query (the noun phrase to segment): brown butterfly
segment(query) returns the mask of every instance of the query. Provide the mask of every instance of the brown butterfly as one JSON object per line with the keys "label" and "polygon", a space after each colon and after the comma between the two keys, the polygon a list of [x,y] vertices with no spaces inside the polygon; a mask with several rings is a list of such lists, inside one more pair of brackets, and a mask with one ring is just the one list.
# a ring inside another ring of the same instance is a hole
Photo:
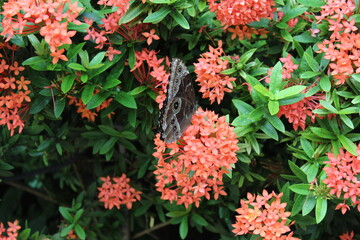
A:
{"label": "brown butterfly", "polygon": [[161,139],[167,143],[171,143],[177,141],[190,123],[192,116],[196,110],[195,94],[190,74],[183,61],[177,58],[172,58],[170,76],[168,83],[166,97],[164,101],[163,106],[160,111],[159,124]]}

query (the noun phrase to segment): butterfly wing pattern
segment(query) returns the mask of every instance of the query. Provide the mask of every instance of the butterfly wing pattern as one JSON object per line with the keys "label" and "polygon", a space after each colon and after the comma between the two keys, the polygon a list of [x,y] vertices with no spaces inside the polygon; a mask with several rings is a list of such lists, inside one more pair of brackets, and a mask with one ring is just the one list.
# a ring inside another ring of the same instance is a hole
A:
{"label": "butterfly wing pattern", "polygon": [[167,143],[171,143],[177,141],[190,123],[192,116],[196,110],[195,94],[191,77],[188,70],[182,60],[175,58],[171,61],[170,77],[167,89],[166,97],[161,110],[160,109],[159,123],[161,139]]}

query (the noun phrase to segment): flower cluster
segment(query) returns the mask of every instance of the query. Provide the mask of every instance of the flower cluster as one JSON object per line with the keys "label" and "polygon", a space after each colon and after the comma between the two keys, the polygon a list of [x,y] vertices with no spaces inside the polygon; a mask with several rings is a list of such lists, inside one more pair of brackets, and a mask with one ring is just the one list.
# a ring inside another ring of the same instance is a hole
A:
{"label": "flower cluster", "polygon": [[[263,29],[255,29],[247,27],[246,24],[257,21],[260,21],[261,18],[270,18],[275,10],[272,6],[276,5],[273,0],[249,0],[245,1],[233,0],[224,0],[220,1],[214,0],[208,0],[209,6],[210,11],[215,13],[217,18],[221,23],[224,27],[224,29],[229,31],[233,33],[232,38],[238,37],[241,41],[245,37],[251,39],[251,34],[262,35],[268,33]],[[233,28],[229,26],[235,26]]]}
{"label": "flower cluster", "polygon": [[261,18],[269,18],[275,10],[271,7],[275,5],[274,0],[249,0],[245,1],[233,0],[225,0],[221,1],[213,0],[208,0],[209,6],[210,11],[215,13],[218,20],[226,27],[233,25],[245,25],[256,21],[260,21]]}
{"label": "flower cluster", "polygon": [[21,226],[18,225],[18,220],[15,220],[13,223],[9,222],[8,223],[8,227],[7,229],[5,228],[3,223],[1,221],[0,224],[0,240],[16,240],[18,236],[18,230],[21,229]]}
{"label": "flower cluster", "polygon": [[[298,238],[292,237],[293,233],[287,225],[288,218],[291,214],[290,212],[286,212],[285,206],[286,208],[287,203],[281,203],[282,192],[278,196],[273,192],[269,194],[265,189],[262,194],[257,196],[249,193],[247,195],[247,200],[241,200],[240,203],[241,207],[236,210],[239,215],[236,216],[236,223],[232,225],[235,229],[232,231],[237,235],[252,234],[259,235],[265,239],[270,239],[277,240],[281,239],[298,240]],[[283,235],[289,232],[291,232],[287,235]]]}
{"label": "flower cluster", "polygon": [[3,27],[2,36],[6,36],[9,41],[15,34],[30,34],[39,31],[49,45],[51,53],[54,55],[61,55],[63,60],[68,60],[62,53],[65,50],[59,51],[59,47],[65,44],[72,44],[71,38],[75,35],[76,31],[69,31],[68,28],[69,23],[80,24],[82,23],[76,19],[83,9],[79,7],[77,1],[74,2],[70,0],[51,0],[47,1],[25,0],[10,0],[3,4],[4,11],[1,13],[5,16],[2,21]]}
{"label": "flower cluster", "polygon": [[223,183],[222,178],[224,174],[228,173],[232,166],[237,160],[236,153],[239,149],[237,145],[238,141],[233,129],[226,121],[225,117],[220,117],[211,111],[203,111],[200,107],[197,112],[192,118],[191,124],[183,134],[183,136],[179,141],[180,144],[174,143],[166,144],[160,140],[160,135],[158,134],[155,140],[156,152],[152,155],[159,160],[154,173],[158,182],[156,183],[157,191],[162,193],[161,199],[168,200],[171,202],[175,201],[178,205],[183,204],[186,208],[193,203],[198,207],[202,198],[210,199],[210,192],[214,191],[214,199],[216,199],[221,195],[227,195],[223,188]]}
{"label": "flower cluster", "polygon": [[156,54],[158,54],[153,50],[149,51],[148,49],[143,49],[141,52],[137,51],[135,56],[136,58],[136,62],[134,68],[130,70],[132,71],[135,77],[141,84],[145,83],[149,85],[154,91],[159,93],[156,99],[156,102],[159,103],[159,108],[161,108],[166,95],[165,95],[168,82],[169,74],[166,70],[170,64],[168,58],[157,58]]}
{"label": "flower cluster", "polygon": [[125,204],[128,209],[131,209],[133,203],[141,199],[140,195],[142,192],[136,190],[129,185],[130,179],[125,176],[127,175],[123,173],[121,177],[116,177],[110,178],[109,176],[105,177],[99,178],[104,182],[100,188],[98,188],[99,192],[98,197],[100,202],[104,202],[104,207],[107,209],[111,209],[115,206],[119,210],[121,204]]}
{"label": "flower cluster", "polygon": [[224,96],[225,92],[231,92],[233,87],[232,82],[236,80],[236,78],[230,77],[220,73],[222,71],[228,69],[228,61],[221,58],[221,56],[225,54],[222,48],[222,41],[218,41],[218,48],[214,48],[211,46],[209,46],[209,52],[201,54],[201,58],[198,59],[198,63],[194,63],[195,67],[195,73],[197,74],[197,78],[195,81],[199,82],[200,88],[199,92],[203,92],[203,98],[209,98],[212,104],[216,99],[219,105]]}
{"label": "flower cluster", "polygon": [[330,190],[330,194],[334,195],[338,198],[343,198],[344,202],[337,205],[336,209],[340,209],[344,215],[350,208],[347,203],[351,202],[351,205],[356,206],[359,212],[360,210],[360,181],[358,177],[360,173],[360,143],[357,148],[357,152],[358,156],[353,155],[347,151],[341,149],[339,154],[336,156],[332,153],[327,154],[329,161],[325,162],[329,165],[323,168],[328,177],[322,181],[325,183]]}
{"label": "flower cluster", "polygon": [[[18,133],[22,132],[24,126],[24,122],[22,119],[22,117],[26,112],[29,108],[29,102],[31,102],[29,95],[31,91],[29,90],[28,86],[31,82],[23,76],[19,76],[20,72],[24,70],[25,68],[19,65],[17,61],[13,61],[13,63],[9,63],[8,61],[4,59],[2,54],[0,54],[0,120],[0,125],[6,125],[10,132],[10,135],[13,135],[16,128],[18,128]],[[13,48],[6,43],[4,43],[1,47],[5,49],[6,48]]]}
{"label": "flower cluster", "polygon": [[325,39],[322,43],[318,44],[319,51],[325,54],[324,58],[330,60],[329,68],[337,84],[344,84],[347,78],[348,78],[354,73],[360,73],[360,63],[359,59],[360,53],[360,40],[359,42],[360,35],[357,31],[358,29],[355,25],[355,19],[349,20],[349,17],[354,14],[355,4],[352,0],[329,0],[326,5],[323,6],[319,16],[315,16],[318,22],[327,21],[329,24],[329,31],[333,31],[329,39]]}
{"label": "flower cluster", "polygon": [[[68,95],[67,97],[71,100],[67,103],[70,105],[74,105],[73,104],[78,107],[77,109],[77,113],[80,113],[82,118],[87,118],[89,122],[90,121],[94,122],[96,117],[99,115],[96,112],[100,112],[102,110],[107,108],[113,100],[114,99],[110,98],[104,101],[97,107],[95,108],[96,113],[91,110],[86,108],[86,106],[81,99],[79,99],[73,96]],[[109,116],[107,117],[111,118],[111,114],[115,114],[113,113],[111,113],[107,115]],[[100,91],[96,89],[95,93]]]}
{"label": "flower cluster", "polygon": [[[296,132],[300,126],[301,130],[305,130],[306,126],[306,120],[309,116],[312,123],[314,123],[316,118],[322,118],[322,116],[320,116],[312,112],[312,111],[316,109],[323,108],[320,104],[319,102],[320,100],[324,100],[325,98],[324,94],[320,94],[311,96],[304,98],[298,102],[292,104],[280,106],[278,114],[279,119],[283,115],[288,119],[289,123],[293,123],[293,128]],[[332,114],[327,117],[331,118]]]}
{"label": "flower cluster", "polygon": [[340,236],[339,237],[340,240],[355,240],[356,238],[354,237],[354,233],[353,231],[349,234],[350,233],[345,233]]}

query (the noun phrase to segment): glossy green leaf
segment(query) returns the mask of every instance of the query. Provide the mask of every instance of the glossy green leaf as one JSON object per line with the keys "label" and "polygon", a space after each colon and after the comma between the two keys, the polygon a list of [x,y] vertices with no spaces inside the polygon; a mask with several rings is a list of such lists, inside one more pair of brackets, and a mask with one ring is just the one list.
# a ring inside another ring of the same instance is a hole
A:
{"label": "glossy green leaf", "polygon": [[106,92],[100,92],[92,96],[92,98],[91,98],[86,106],[87,109],[92,109],[97,107],[103,102],[110,96],[110,93]]}
{"label": "glossy green leaf", "polygon": [[145,23],[155,23],[159,22],[163,19],[171,12],[172,12],[169,6],[162,6],[158,11],[154,12],[146,17],[143,21]]}
{"label": "glossy green leaf", "polygon": [[315,196],[311,195],[307,195],[309,196],[306,196],[306,201],[305,199],[304,203],[302,207],[302,215],[305,216],[309,214],[314,208],[316,204],[316,200]]}
{"label": "glossy green leaf", "polygon": [[32,104],[30,110],[30,114],[34,114],[38,113],[46,107],[48,103],[52,100],[52,98],[47,96],[40,96],[42,95],[38,96]]}
{"label": "glossy green leaf", "polygon": [[170,14],[175,21],[183,28],[186,29],[190,29],[190,26],[188,22],[184,16],[182,14],[175,10],[176,11],[171,11]]}
{"label": "glossy green leaf", "polygon": [[321,222],[324,218],[326,216],[327,208],[327,200],[319,197],[316,200],[316,207],[315,214],[316,222],[317,224]]}
{"label": "glossy green leaf", "polygon": [[310,191],[309,188],[310,190],[310,184],[294,184],[289,187],[290,190],[298,194],[303,195],[308,195]]}
{"label": "glossy green leaf", "polygon": [[185,239],[188,233],[188,220],[187,216],[184,216],[182,219],[181,223],[180,224],[179,231],[181,239]]}
{"label": "glossy green leaf", "polygon": [[85,232],[79,224],[75,224],[74,228],[75,232],[75,233],[81,240],[86,239],[86,234]]}
{"label": "glossy green leaf", "polygon": [[66,101],[66,99],[64,98],[60,99],[62,98],[56,98],[55,101],[54,112],[55,118],[59,118],[63,111],[65,107]]}
{"label": "glossy green leaf", "polygon": [[295,95],[303,91],[306,87],[307,86],[297,85],[295,86],[293,86],[286,88],[275,94],[275,100],[277,100],[287,98]]}
{"label": "glossy green leaf", "polygon": [[119,92],[115,98],[115,100],[124,106],[129,108],[136,109],[137,107],[136,101],[135,100],[133,96],[128,93],[122,91],[120,92]]}
{"label": "glossy green leaf", "polygon": [[340,142],[345,149],[352,154],[356,156],[358,156],[356,149],[357,151],[357,145],[352,141],[343,135],[339,135],[338,138]]}
{"label": "glossy green leaf", "polygon": [[80,64],[76,63],[69,63],[67,66],[72,69],[82,71],[86,71],[86,68]]}
{"label": "glossy green leaf", "polygon": [[307,181],[307,177],[305,173],[304,173],[302,169],[299,168],[296,164],[291,161],[288,161],[289,166],[292,171],[301,181],[306,183]]}
{"label": "glossy green leaf", "polygon": [[72,87],[74,83],[75,79],[76,76],[71,74],[72,75],[66,75],[63,79],[63,80],[61,84],[61,89],[63,93],[67,93]]}
{"label": "glossy green leaf", "polygon": [[85,105],[86,104],[89,102],[92,97],[94,93],[94,91],[96,86],[94,85],[87,84],[82,92],[81,97],[81,99]]}
{"label": "glossy green leaf", "polygon": [[277,101],[270,100],[268,104],[268,108],[271,115],[274,115],[278,113],[279,111],[279,102]]}
{"label": "glossy green leaf", "polygon": [[131,21],[141,14],[146,8],[144,4],[140,3],[141,2],[134,1],[130,6],[128,10],[126,12],[121,18],[119,22],[119,26],[121,24],[127,23]]}
{"label": "glossy green leaf", "polygon": [[275,94],[281,90],[282,78],[282,66],[281,62],[278,62],[274,67],[271,72],[270,78],[269,91],[274,94]]}

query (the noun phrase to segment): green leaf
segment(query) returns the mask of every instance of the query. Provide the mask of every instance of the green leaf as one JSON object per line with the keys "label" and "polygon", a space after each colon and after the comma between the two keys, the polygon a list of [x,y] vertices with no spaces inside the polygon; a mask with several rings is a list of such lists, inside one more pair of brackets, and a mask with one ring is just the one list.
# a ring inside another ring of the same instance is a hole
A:
{"label": "green leaf", "polygon": [[308,195],[306,198],[306,199],[302,207],[302,215],[305,216],[311,212],[314,208],[316,203],[316,200],[314,196],[312,195]]}
{"label": "green leaf", "polygon": [[70,49],[68,50],[66,55],[69,60],[70,60],[77,55],[77,54],[82,48],[85,44],[87,42],[83,42],[83,43],[78,44],[74,46],[75,45],[71,45]]}
{"label": "green leaf", "polygon": [[86,84],[86,85],[83,91],[82,90],[81,99],[85,105],[89,102],[93,95],[95,89],[95,85]]}
{"label": "green leaf", "polygon": [[74,217],[74,222],[77,222],[80,218],[84,212],[84,210],[83,209],[79,209],[76,213]]}
{"label": "green leaf", "polygon": [[321,106],[322,106],[326,109],[333,113],[338,114],[338,110],[329,103],[323,100],[320,100],[320,102]]}
{"label": "green leaf", "polygon": [[354,114],[359,113],[359,108],[357,107],[350,107],[342,109],[337,113],[340,114]]}
{"label": "green leaf", "polygon": [[66,99],[65,98],[61,99],[60,98],[56,98],[55,100],[54,113],[55,118],[59,118],[63,111],[65,107],[66,101]]}
{"label": "green leaf", "polygon": [[279,111],[279,102],[277,101],[270,100],[268,103],[268,108],[271,115],[274,115],[278,113]]}
{"label": "green leaf", "polygon": [[77,236],[81,239],[86,239],[86,234],[85,232],[79,224],[75,224],[75,225],[74,229]]}
{"label": "green leaf", "polygon": [[270,78],[270,82],[269,89],[271,93],[275,94],[281,90],[282,80],[282,66],[281,62],[278,62],[274,67],[271,72]]}
{"label": "green leaf", "polygon": [[92,109],[97,107],[108,98],[111,94],[112,93],[105,92],[101,92],[92,96],[92,97],[86,106],[87,109]]}
{"label": "green leaf", "polygon": [[311,69],[315,72],[319,72],[320,67],[317,61],[310,55],[306,52],[305,51],[304,56],[306,61]]}
{"label": "green leaf", "polygon": [[71,74],[72,75],[66,75],[63,80],[61,84],[61,89],[63,93],[67,93],[72,87],[76,76]]}
{"label": "green leaf", "polygon": [[101,147],[99,153],[103,155],[107,153],[113,148],[116,143],[118,138],[114,137],[112,137],[106,141]]}
{"label": "green leaf", "polygon": [[139,2],[135,1],[130,5],[130,6],[128,10],[126,12],[121,18],[119,21],[119,25],[130,22],[131,21],[141,14],[146,9],[145,5]]}
{"label": "green leaf", "polygon": [[295,86],[293,86],[286,88],[275,94],[275,100],[277,100],[287,98],[295,95],[302,92],[306,87],[307,86],[297,85]]}
{"label": "green leaf", "polygon": [[264,85],[259,84],[252,87],[258,92],[265,96],[270,97],[268,98],[273,99],[274,95],[270,92],[269,93],[268,89],[263,86]]}
{"label": "green leaf", "polygon": [[305,79],[307,79],[312,78],[321,74],[320,72],[306,71],[302,73],[300,73],[300,78]]}
{"label": "green leaf", "polygon": [[283,123],[278,117],[279,116],[266,114],[265,117],[271,124],[273,126],[278,130],[283,133],[285,132],[285,127]]}
{"label": "green leaf", "polygon": [[292,36],[288,31],[287,29],[281,29],[280,33],[282,38],[287,41],[290,42],[294,41],[293,40]]}
{"label": "green leaf", "polygon": [[105,56],[105,52],[100,52],[96,54],[91,60],[89,64],[91,65],[89,66],[94,66],[100,64],[104,58]]}
{"label": "green leaf", "polygon": [[354,127],[353,123],[350,118],[346,115],[342,114],[338,115],[340,116],[340,118],[349,128],[354,129]]}
{"label": "green leaf", "polygon": [[86,71],[86,68],[80,64],[76,63],[69,63],[67,66],[70,68],[75,70]]}
{"label": "green leaf", "polygon": [[45,108],[52,98],[51,97],[39,95],[32,104],[30,110],[30,114],[34,114],[38,113]]}
{"label": "green leaf", "polygon": [[133,96],[139,95],[139,94],[148,89],[148,87],[146,86],[141,86],[137,87],[130,91],[129,94]]}
{"label": "green leaf", "polygon": [[357,151],[357,145],[349,139],[343,135],[338,135],[338,138],[343,147],[349,152],[355,156],[358,156],[356,149]]}
{"label": "green leaf", "polygon": [[307,181],[307,176],[303,171],[303,170],[299,168],[296,164],[291,161],[288,161],[289,166],[292,171],[301,181],[306,183]]}
{"label": "green leaf", "polygon": [[298,194],[303,195],[308,195],[310,191],[310,184],[294,184],[289,187],[290,190]]}
{"label": "green leaf", "polygon": [[137,105],[135,100],[133,96],[128,93],[127,93],[123,91],[119,92],[115,98],[115,100],[124,106],[129,108],[136,109],[137,109]]}
{"label": "green leaf", "polygon": [[309,7],[320,7],[326,4],[326,2],[319,0],[298,0],[296,1],[303,5]]}
{"label": "green leaf", "polygon": [[337,139],[336,135],[332,132],[329,131],[323,128],[317,127],[310,127],[311,131],[316,135],[321,138],[330,139]]}
{"label": "green leaf", "polygon": [[112,127],[105,125],[98,125],[99,129],[104,133],[108,135],[118,137],[119,135],[119,131],[116,130]]}
{"label": "green leaf", "polygon": [[207,226],[208,224],[208,223],[203,217],[196,213],[194,213],[191,215],[191,219],[198,225],[203,226]]}
{"label": "green leaf", "polygon": [[301,146],[304,151],[309,158],[311,159],[313,158],[314,150],[310,142],[303,137],[301,137],[300,140]]}
{"label": "green leaf", "polygon": [[117,79],[107,79],[103,87],[104,89],[108,89],[116,86],[121,83],[121,81]]}
{"label": "green leaf", "polygon": [[73,222],[73,218],[71,214],[69,212],[69,208],[63,207],[59,207],[59,211],[60,213],[63,217],[68,223],[72,223]]}
{"label": "green leaf", "polygon": [[320,81],[320,85],[321,89],[325,91],[325,92],[329,92],[331,88],[331,83],[328,76],[324,75],[326,76],[321,77]]}
{"label": "green leaf", "polygon": [[169,6],[162,6],[159,10],[147,16],[143,21],[145,23],[157,23],[159,22],[164,18],[171,12],[172,12]]}
{"label": "green leaf", "polygon": [[179,229],[179,231],[181,239],[185,239],[188,233],[188,217],[186,216],[184,216],[181,221]]}
{"label": "green leaf", "polygon": [[186,29],[190,29],[190,27],[188,21],[186,19],[182,14],[175,10],[176,11],[171,11],[170,14],[173,18],[182,28]]}
{"label": "green leaf", "polygon": [[134,133],[130,131],[123,131],[119,132],[119,137],[127,138],[128,139],[133,140],[137,139],[137,135]]}
{"label": "green leaf", "polygon": [[128,61],[130,69],[133,69],[135,65],[136,59],[135,54],[135,50],[133,45],[131,45],[131,47],[129,49],[129,54]]}
{"label": "green leaf", "polygon": [[295,8],[291,8],[287,11],[286,11],[284,16],[281,20],[281,22],[287,22],[291,19],[293,19],[302,14],[309,9],[305,7],[293,7]]}
{"label": "green leaf", "polygon": [[319,198],[316,199],[316,205],[315,214],[316,222],[317,224],[321,222],[324,218],[326,214],[327,210],[327,200],[319,197]]}
{"label": "green leaf", "polygon": [[277,132],[273,126],[268,122],[265,122],[263,126],[260,127],[261,130],[267,135],[277,141],[278,141],[278,136]]}

